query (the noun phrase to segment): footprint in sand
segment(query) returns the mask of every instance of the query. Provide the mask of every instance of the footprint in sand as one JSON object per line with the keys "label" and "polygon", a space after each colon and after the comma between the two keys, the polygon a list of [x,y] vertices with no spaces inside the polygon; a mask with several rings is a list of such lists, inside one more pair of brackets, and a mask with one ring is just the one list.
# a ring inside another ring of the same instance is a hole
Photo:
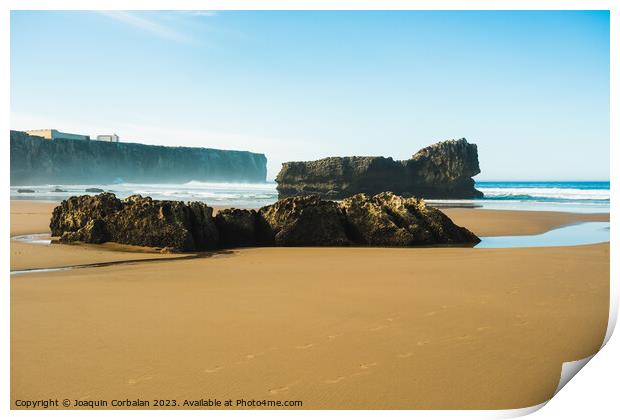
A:
{"label": "footprint in sand", "polygon": [[142,377],[128,379],[127,383],[130,385],[134,385],[139,383],[145,381],[152,379],[152,376],[140,376]]}
{"label": "footprint in sand", "polygon": [[441,305],[440,307],[440,311],[431,311],[424,314],[425,317],[433,316],[437,314],[438,312],[442,312],[446,311],[449,307],[448,305]]}
{"label": "footprint in sand", "polygon": [[397,356],[400,358],[407,358],[412,357],[414,353],[412,352],[408,352],[406,353],[398,354]]}
{"label": "footprint in sand", "polygon": [[308,344],[296,346],[296,349],[307,349],[312,347],[315,345],[312,343],[308,343]]}
{"label": "footprint in sand", "polygon": [[204,369],[204,372],[207,373],[214,373],[224,368],[221,366],[214,366],[216,367]]}
{"label": "footprint in sand", "polygon": [[247,361],[255,359],[256,357],[261,355],[265,353],[263,352],[259,353],[253,354],[248,354],[244,356],[244,360],[237,362],[238,364],[244,362],[242,361]]}
{"label": "footprint in sand", "polygon": [[469,340],[473,337],[471,335],[467,334],[465,335],[459,336],[454,338],[454,340],[461,341]]}
{"label": "footprint in sand", "polygon": [[328,379],[324,381],[324,383],[329,384],[335,384],[340,382],[344,380],[345,378],[346,377],[341,376],[334,379]]}
{"label": "footprint in sand", "polygon": [[290,388],[287,386],[285,386],[283,387],[271,389],[269,391],[270,394],[273,395],[279,394],[279,393],[287,391]]}
{"label": "footprint in sand", "polygon": [[429,343],[431,341],[427,340],[420,340],[422,341],[418,341],[417,344],[419,346],[423,346]]}
{"label": "footprint in sand", "polygon": [[360,369],[368,369],[372,367],[377,365],[376,361],[371,363],[364,364],[360,364]]}

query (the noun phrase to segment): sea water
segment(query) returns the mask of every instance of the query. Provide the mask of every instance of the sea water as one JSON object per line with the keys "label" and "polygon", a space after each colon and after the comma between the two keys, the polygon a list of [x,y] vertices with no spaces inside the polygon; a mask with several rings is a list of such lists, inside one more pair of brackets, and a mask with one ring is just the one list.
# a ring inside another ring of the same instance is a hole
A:
{"label": "sea water", "polygon": [[610,181],[575,181],[571,182],[563,181],[477,181],[475,187],[484,194],[484,199],[458,200],[426,200],[431,204],[448,207],[458,206],[463,207],[475,207],[488,209],[507,210],[556,211],[583,213],[606,213],[610,211]]}
{"label": "sea water", "polygon": [[[201,201],[214,206],[219,206],[243,208],[257,208],[274,203],[278,198],[275,183],[221,183],[192,181],[184,184],[149,184],[127,183],[84,185],[53,185],[31,186],[11,186],[11,199],[45,200],[60,201],[71,196],[88,194],[93,195],[98,194],[84,192],[89,188],[97,188],[114,193],[117,197],[122,199],[134,194],[138,194],[156,199],[165,200]],[[18,189],[24,189],[36,191],[33,193],[18,193]],[[55,190],[64,190],[56,193]]]}
{"label": "sea water", "polygon": [[610,181],[577,181],[573,182],[561,181],[554,181],[518,182],[514,181],[502,182],[481,181],[476,183],[476,188],[484,193],[484,200],[473,200],[485,208],[492,209],[543,210],[577,212],[609,212],[610,206]]}
{"label": "sea water", "polygon": [[[276,184],[272,182],[260,183],[217,183],[192,181],[184,184],[142,184],[124,183],[93,185],[55,185],[11,186],[10,191],[11,199],[22,199],[59,201],[71,196],[86,194],[85,188],[98,188],[115,193],[121,199],[133,194],[139,194],[157,199],[193,201],[203,201],[210,205],[245,208],[255,208],[274,203],[277,199]],[[467,200],[428,200],[429,203],[444,206],[480,207],[490,209],[527,210],[582,212],[609,212],[610,200],[610,182],[597,182],[578,181],[574,182],[540,181],[533,182],[501,181],[476,181],[476,188],[485,194],[483,199]],[[34,190],[34,193],[19,193],[18,189]],[[53,192],[57,189],[63,192]]]}
{"label": "sea water", "polygon": [[610,222],[585,222],[561,227],[536,235],[522,235],[506,236],[482,237],[480,243],[475,246],[477,248],[506,248],[568,246],[582,245],[609,242],[610,238]]}

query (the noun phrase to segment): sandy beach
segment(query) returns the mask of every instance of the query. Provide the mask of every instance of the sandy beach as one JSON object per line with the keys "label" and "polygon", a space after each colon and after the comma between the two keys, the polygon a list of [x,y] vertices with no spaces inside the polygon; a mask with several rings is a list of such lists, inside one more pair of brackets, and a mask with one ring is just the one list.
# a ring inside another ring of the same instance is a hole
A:
{"label": "sandy beach", "polygon": [[[303,409],[503,409],[529,407],[549,399],[558,385],[562,363],[587,357],[599,349],[606,331],[609,301],[609,244],[540,248],[502,249],[443,248],[423,249],[337,248],[251,248],[213,254],[194,259],[151,261],[172,256],[145,252],[129,252],[112,246],[40,245],[11,241],[11,270],[149,258],[130,264],[11,276],[11,402],[52,398],[78,400],[142,399],[174,399],[181,407],[185,400],[210,399],[303,401]],[[533,234],[580,221],[609,221],[609,214],[499,211],[454,208],[444,210],[454,221],[481,236]],[[11,236],[46,232],[53,203],[17,201],[11,202]]]}

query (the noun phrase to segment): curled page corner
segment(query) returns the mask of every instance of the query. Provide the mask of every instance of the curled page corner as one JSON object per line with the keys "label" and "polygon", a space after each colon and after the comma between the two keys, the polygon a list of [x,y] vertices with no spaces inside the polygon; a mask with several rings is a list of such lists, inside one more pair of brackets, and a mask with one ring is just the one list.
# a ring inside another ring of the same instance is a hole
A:
{"label": "curled page corner", "polygon": [[595,354],[579,360],[567,362],[563,363],[561,373],[560,379],[557,387],[554,393],[554,397],[584,366],[595,356]]}
{"label": "curled page corner", "polygon": [[[601,346],[601,348],[605,346],[611,337],[615,329],[616,324],[618,315],[617,298],[616,300],[617,294],[612,290],[610,290],[611,299],[609,315],[608,324],[605,337]],[[611,286],[613,289],[613,282],[611,282]]]}
{"label": "curled page corner", "polygon": [[[574,361],[564,362],[562,365],[561,373],[558,385],[553,395],[554,396],[580,371],[597,353],[582,359]],[[517,409],[499,410],[494,418],[514,418],[528,415],[537,411],[546,405],[550,400],[544,402],[533,406]]]}
{"label": "curled page corner", "polygon": [[522,408],[517,409],[499,410],[498,411],[494,418],[504,419],[522,417],[533,413],[537,411],[543,407],[547,404],[549,400],[541,403],[533,406]]}

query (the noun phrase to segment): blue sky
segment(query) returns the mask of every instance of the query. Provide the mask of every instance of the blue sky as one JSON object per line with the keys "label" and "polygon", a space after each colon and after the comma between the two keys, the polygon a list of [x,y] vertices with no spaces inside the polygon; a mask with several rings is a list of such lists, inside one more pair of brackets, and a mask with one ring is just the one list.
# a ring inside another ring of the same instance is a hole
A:
{"label": "blue sky", "polygon": [[464,137],[478,145],[483,180],[608,180],[609,176],[609,13],[604,11],[408,12],[84,12],[12,11],[11,16],[11,125],[12,129],[49,128],[88,134],[115,132],[124,140],[153,144],[196,146],[257,151],[267,154],[269,177],[273,178],[284,161],[348,155],[382,155],[404,160],[421,148],[436,141]]}

